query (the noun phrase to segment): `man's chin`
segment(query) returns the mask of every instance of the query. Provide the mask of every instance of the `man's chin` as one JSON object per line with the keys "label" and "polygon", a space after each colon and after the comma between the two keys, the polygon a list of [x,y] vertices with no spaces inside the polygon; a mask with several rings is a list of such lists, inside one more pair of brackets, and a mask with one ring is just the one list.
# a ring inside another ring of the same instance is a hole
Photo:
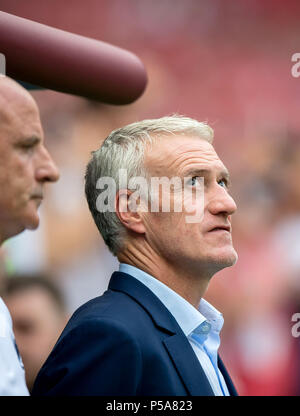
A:
{"label": "man's chin", "polygon": [[40,221],[38,216],[37,216],[33,218],[31,218],[26,222],[25,229],[30,230],[34,230],[38,228],[39,224]]}
{"label": "man's chin", "polygon": [[231,250],[219,253],[218,254],[214,259],[214,264],[217,271],[219,271],[225,268],[230,267],[236,264],[238,257],[237,252],[236,252],[233,247]]}
{"label": "man's chin", "polygon": [[220,260],[223,261],[224,265],[224,267],[230,267],[236,264],[237,260],[238,260],[238,256],[235,250],[233,248],[232,253],[231,252],[228,256],[224,256],[224,258]]}

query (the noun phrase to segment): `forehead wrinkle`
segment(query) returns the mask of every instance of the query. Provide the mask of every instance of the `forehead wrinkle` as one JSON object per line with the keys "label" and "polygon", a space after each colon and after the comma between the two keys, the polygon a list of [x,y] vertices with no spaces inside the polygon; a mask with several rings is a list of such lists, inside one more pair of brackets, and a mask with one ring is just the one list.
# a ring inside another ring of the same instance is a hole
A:
{"label": "forehead wrinkle", "polygon": [[182,175],[184,171],[188,169],[190,170],[195,169],[195,170],[199,168],[200,165],[203,168],[208,168],[210,165],[213,169],[214,162],[221,163],[221,167],[223,170],[223,165],[219,158],[215,152],[215,151],[211,149],[203,151],[199,149],[195,150],[196,149],[191,149],[186,151],[182,151],[174,161],[173,159],[173,164],[177,174]]}
{"label": "forehead wrinkle", "polygon": [[[220,161],[220,160],[213,147],[210,143],[205,140],[198,137],[177,137],[169,139],[169,144],[165,141],[161,140],[162,148],[160,149],[152,147],[150,152],[146,152],[144,162],[146,170],[150,168],[152,174],[156,174],[158,176],[166,176],[166,172],[170,175],[174,174],[177,176],[179,172],[183,170],[187,164],[189,164],[194,160],[192,163],[203,164],[209,161]],[[176,140],[178,145],[174,148],[171,144],[176,144]],[[187,138],[187,142],[183,140]]]}
{"label": "forehead wrinkle", "polygon": [[[213,148],[200,152],[198,148],[197,155],[193,149],[193,154],[189,157],[183,160],[181,170],[188,172],[188,171],[206,169],[210,167],[215,167],[220,170],[229,173],[227,169]],[[186,168],[187,165],[191,165],[189,169]],[[184,156],[190,152],[185,152]],[[197,165],[194,168],[193,165]]]}
{"label": "forehead wrinkle", "polygon": [[149,148],[148,148],[145,154],[144,163],[145,168],[151,173],[153,174],[157,174],[159,170],[163,170],[167,167],[168,169],[169,153],[169,149],[167,149],[167,153],[162,151],[157,152],[157,148],[151,146],[150,150]]}

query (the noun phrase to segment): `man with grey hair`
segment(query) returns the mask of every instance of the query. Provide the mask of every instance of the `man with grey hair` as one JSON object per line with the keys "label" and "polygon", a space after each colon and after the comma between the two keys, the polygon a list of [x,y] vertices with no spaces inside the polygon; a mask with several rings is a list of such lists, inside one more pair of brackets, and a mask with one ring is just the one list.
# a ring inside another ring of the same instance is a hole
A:
{"label": "man with grey hair", "polygon": [[92,156],[86,171],[86,197],[95,222],[107,245],[120,262],[120,270],[112,275],[108,289],[103,295],[86,303],[74,313],[37,378],[33,391],[34,395],[144,395],[157,396],[212,395],[225,396],[238,394],[218,354],[219,334],[223,324],[223,315],[202,298],[214,273],[237,262],[237,255],[232,245],[231,230],[231,215],[236,211],[236,205],[229,193],[229,173],[212,147],[213,131],[208,125],[189,118],[176,115],[159,119],[138,122],[112,132]]}
{"label": "man with grey hair", "polygon": [[[0,222],[0,245],[7,239],[18,234],[26,229],[36,229],[39,224],[38,208],[42,202],[45,183],[57,181],[59,175],[58,170],[44,145],[43,132],[38,108],[32,96],[20,85],[8,77],[1,75],[0,80]],[[16,345],[12,327],[12,321],[8,309],[0,297],[0,395],[29,395],[25,381],[23,364]]]}

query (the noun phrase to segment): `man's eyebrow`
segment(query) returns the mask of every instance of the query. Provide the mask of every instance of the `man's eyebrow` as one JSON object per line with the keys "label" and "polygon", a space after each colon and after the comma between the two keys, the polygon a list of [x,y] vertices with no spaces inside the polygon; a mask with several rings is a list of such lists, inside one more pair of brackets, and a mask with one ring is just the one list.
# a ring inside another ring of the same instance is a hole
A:
{"label": "man's eyebrow", "polygon": [[16,144],[22,145],[24,144],[29,145],[33,145],[38,144],[41,140],[42,139],[38,136],[34,135],[32,136],[25,137],[19,138],[19,139]]}
{"label": "man's eyebrow", "polygon": [[[214,171],[212,169],[200,168],[194,168],[189,170],[184,173],[184,177],[189,177],[200,176],[198,177],[204,176],[208,174],[210,174]],[[222,169],[216,173],[220,176],[227,180],[230,184],[230,175],[227,169]]]}

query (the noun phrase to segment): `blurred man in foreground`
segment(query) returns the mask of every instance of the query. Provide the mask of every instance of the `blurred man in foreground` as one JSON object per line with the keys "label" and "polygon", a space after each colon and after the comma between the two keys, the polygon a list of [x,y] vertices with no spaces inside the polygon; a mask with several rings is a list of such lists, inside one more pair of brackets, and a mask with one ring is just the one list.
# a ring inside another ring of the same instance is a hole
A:
{"label": "blurred man in foreground", "polygon": [[32,390],[33,384],[39,370],[49,354],[67,321],[67,315],[64,300],[60,291],[50,278],[40,275],[23,275],[21,276],[11,276],[4,281],[3,296],[5,303],[9,310],[12,318],[15,337],[25,368],[26,383],[30,392]]}
{"label": "blurred man in foreground", "polygon": [[[16,235],[26,229],[36,229],[39,223],[38,208],[43,198],[44,186],[45,182],[53,182],[57,180],[59,175],[58,171],[43,143],[43,135],[38,108],[32,96],[22,87],[11,79],[5,76],[0,76],[0,208],[0,245],[8,238]],[[23,365],[16,346],[12,328],[11,318],[8,311],[0,297],[0,395],[29,395],[25,382]]]}
{"label": "blurred man in foreground", "polygon": [[212,147],[213,131],[208,125],[186,117],[174,116],[154,120],[145,120],[114,131],[94,153],[86,171],[86,194],[88,203],[96,224],[108,247],[121,263],[119,270],[112,275],[108,289],[105,293],[81,306],[73,315],[39,374],[33,390],[34,395],[159,395],[213,395],[224,396],[237,394],[233,384],[218,354],[219,334],[223,324],[223,315],[202,298],[213,274],[236,263],[237,255],[232,245],[231,230],[231,216],[236,210],[236,205],[228,191],[229,173]]}

